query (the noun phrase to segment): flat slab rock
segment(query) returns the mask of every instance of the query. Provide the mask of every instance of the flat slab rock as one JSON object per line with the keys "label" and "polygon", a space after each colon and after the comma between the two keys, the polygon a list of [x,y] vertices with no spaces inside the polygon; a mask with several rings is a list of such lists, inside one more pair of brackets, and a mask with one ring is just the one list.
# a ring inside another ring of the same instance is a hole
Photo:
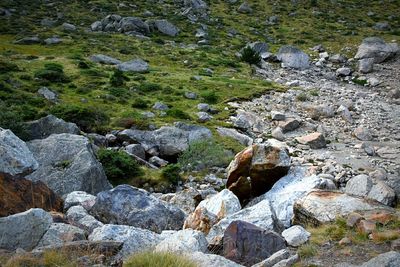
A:
{"label": "flat slab rock", "polygon": [[301,224],[310,223],[314,225],[318,225],[324,223],[334,221],[339,216],[344,217],[352,212],[359,211],[376,210],[380,209],[387,210],[392,210],[388,207],[373,201],[369,201],[338,192],[320,190],[311,192],[301,199],[295,202],[294,207],[294,213],[293,224]]}

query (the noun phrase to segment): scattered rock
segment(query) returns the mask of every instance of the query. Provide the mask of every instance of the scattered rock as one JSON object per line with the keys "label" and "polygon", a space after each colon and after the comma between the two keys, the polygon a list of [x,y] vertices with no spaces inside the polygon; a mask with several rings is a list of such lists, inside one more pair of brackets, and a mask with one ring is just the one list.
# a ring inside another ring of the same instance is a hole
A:
{"label": "scattered rock", "polygon": [[193,212],[196,208],[203,198],[201,194],[202,193],[195,189],[190,187],[190,188],[185,189],[176,193],[175,194],[168,202],[178,207],[183,210],[186,214],[189,214]]}
{"label": "scattered rock", "polygon": [[364,74],[369,73],[373,71],[374,61],[375,61],[374,58],[364,58],[360,60],[359,61],[359,72],[363,73]]}
{"label": "scattered rock", "polygon": [[125,151],[129,154],[134,155],[144,160],[146,159],[146,156],[144,148],[139,144],[131,144],[125,147]]}
{"label": "scattered rock", "polygon": [[388,44],[380,38],[376,37],[369,37],[364,39],[359,47],[356,55],[355,56],[356,59],[373,58],[375,63],[381,63],[395,55],[399,52],[399,48],[397,44],[392,43]]}
{"label": "scattered rock", "polygon": [[206,112],[199,112],[196,114],[198,118],[197,120],[199,120],[197,121],[203,123],[211,120],[212,118],[213,120],[213,116],[210,115]]}
{"label": "scattered rock", "polygon": [[221,136],[228,137],[232,138],[236,140],[243,145],[248,146],[252,145],[253,143],[253,139],[246,135],[241,133],[236,130],[232,128],[217,127],[217,131]]}
{"label": "scattered rock", "polygon": [[187,253],[196,252],[206,252],[208,251],[207,247],[208,243],[203,233],[199,231],[191,230],[193,229],[184,229],[186,230],[181,230],[163,240],[155,247],[155,251],[160,252],[164,251],[165,252]]}
{"label": "scattered rock", "polygon": [[342,67],[336,70],[336,74],[339,76],[349,76],[352,72],[352,70],[350,68],[346,67]]}
{"label": "scattered rock", "polygon": [[53,45],[58,44],[63,42],[64,41],[60,38],[56,37],[50,37],[52,38],[48,38],[44,40],[44,43],[47,45]]}
{"label": "scattered rock", "polygon": [[38,94],[49,101],[54,103],[58,102],[58,94],[54,92],[46,87],[43,87],[38,90]]}
{"label": "scattered rock", "polygon": [[167,20],[163,19],[161,20],[155,20],[154,23],[156,29],[163,34],[174,37],[178,35],[180,31],[176,26]]}
{"label": "scattered rock", "polygon": [[296,138],[296,141],[300,143],[301,144],[308,145],[313,149],[318,149],[326,147],[326,142],[324,137],[323,134],[319,133],[320,132],[317,132],[309,134],[308,135]]}
{"label": "scattered rock", "polygon": [[167,166],[169,162],[160,158],[156,156],[151,156],[153,157],[149,158],[149,163],[155,166],[160,168],[163,167]]}
{"label": "scattered rock", "polygon": [[40,41],[39,37],[35,36],[33,37],[25,37],[18,40],[14,41],[14,44],[26,45],[39,44],[41,43],[41,39]]}
{"label": "scattered rock", "polygon": [[286,117],[287,116],[283,113],[278,111],[271,111],[271,118],[272,120],[281,121],[285,121]]}
{"label": "scattered rock", "polygon": [[165,104],[161,102],[156,102],[153,106],[152,108],[156,110],[165,111],[169,109],[168,105]]}
{"label": "scattered rock", "polygon": [[288,249],[283,249],[276,252],[266,259],[252,266],[253,267],[272,267],[276,264],[290,257],[290,253]]}
{"label": "scattered rock", "polygon": [[108,65],[117,65],[121,63],[121,61],[119,60],[106,55],[101,54],[97,54],[89,57],[90,60],[97,63]]}
{"label": "scattered rock", "polygon": [[48,229],[46,233],[42,237],[36,247],[53,246],[61,245],[67,242],[83,240],[87,239],[84,231],[77,227],[68,224],[60,223],[53,223]]}
{"label": "scattered rock", "polygon": [[274,138],[280,141],[284,141],[285,137],[284,135],[281,127],[276,127],[273,131],[272,129],[271,136]]}
{"label": "scattered rock", "polygon": [[292,118],[289,118],[284,121],[279,122],[279,126],[282,130],[283,133],[288,133],[286,132],[292,131],[296,129],[300,126],[300,122],[296,119]]}
{"label": "scattered rock", "polygon": [[225,217],[233,214],[241,210],[241,206],[238,198],[228,189],[225,189],[218,193],[200,202],[197,208],[202,208],[206,209],[221,219]]}
{"label": "scattered rock", "polygon": [[205,266],[232,267],[242,267],[244,266],[240,265],[221,256],[213,254],[207,254],[200,252],[194,252],[192,253],[185,254],[185,255],[200,266]]}
{"label": "scattered rock", "polygon": [[120,71],[127,72],[146,73],[149,71],[149,64],[145,61],[141,59],[135,59],[133,60],[121,63],[118,64],[117,67]]}
{"label": "scattered rock", "polygon": [[361,267],[374,267],[378,266],[385,267],[395,267],[400,265],[400,252],[391,251],[379,255],[376,257],[361,265]]}
{"label": "scattered rock", "polygon": [[298,247],[308,241],[311,235],[308,231],[305,230],[302,226],[296,225],[295,225],[283,231],[282,234],[286,241],[289,246]]}
{"label": "scattered rock", "polygon": [[241,13],[252,13],[253,11],[253,10],[250,6],[247,1],[245,1],[239,6],[238,11]]}
{"label": "scattered rock", "polygon": [[378,22],[372,27],[376,30],[383,31],[389,31],[391,28],[388,22],[384,21],[386,22]]}
{"label": "scattered rock", "polygon": [[372,140],[372,136],[369,130],[370,129],[364,128],[366,127],[358,126],[353,132],[354,136],[358,139],[362,141],[370,141]]}
{"label": "scattered rock", "polygon": [[64,202],[64,210],[68,210],[70,207],[75,206],[81,206],[87,210],[87,211],[91,209],[91,208],[94,204],[96,199],[96,196],[94,196],[85,192],[81,191],[75,191],[68,194],[67,195]]}
{"label": "scattered rock", "polygon": [[218,221],[218,217],[214,214],[210,212],[205,208],[198,207],[196,210],[187,217],[184,223],[183,229],[188,229],[188,228],[200,231],[206,234],[208,234],[211,229]]}
{"label": "scattered rock", "polygon": [[57,134],[66,133],[77,135],[80,133],[80,129],[78,127],[75,123],[69,123],[52,115],[47,116],[42,118],[38,120],[32,121],[27,123],[27,127],[29,132],[29,140],[38,139],[43,139],[48,137],[53,134]]}
{"label": "scattered rock", "polygon": [[61,26],[64,31],[71,32],[75,32],[77,29],[75,25],[68,23],[64,22]]}
{"label": "scattered rock", "polygon": [[308,69],[310,66],[309,60],[309,56],[299,49],[295,47],[291,46],[284,46],[279,49],[279,50],[276,56],[278,60],[282,62],[282,67],[286,67],[291,68],[303,70],[301,69]]}
{"label": "scattered rock", "polygon": [[86,209],[81,206],[71,206],[66,213],[67,219],[70,224],[80,228],[84,230],[88,233],[91,233],[95,229],[103,226],[103,223],[100,222],[90,215],[89,214]]}

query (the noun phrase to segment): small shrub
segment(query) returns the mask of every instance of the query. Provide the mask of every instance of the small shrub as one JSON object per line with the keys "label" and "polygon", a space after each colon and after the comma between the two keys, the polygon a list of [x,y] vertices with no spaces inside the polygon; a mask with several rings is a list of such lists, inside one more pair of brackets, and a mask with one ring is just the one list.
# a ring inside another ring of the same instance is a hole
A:
{"label": "small shrub", "polygon": [[133,102],[131,106],[134,108],[136,108],[143,109],[148,108],[149,104],[149,102],[141,98],[136,98]]}
{"label": "small shrub", "polygon": [[216,104],[218,101],[218,97],[214,91],[208,91],[201,94],[201,95],[205,102],[209,104]]}
{"label": "small shrub", "polygon": [[180,172],[181,170],[179,165],[175,164],[172,164],[168,165],[162,169],[161,174],[162,178],[174,185],[177,185],[182,179],[181,175],[180,177]]}
{"label": "small shrub", "polygon": [[49,82],[65,83],[70,81],[68,77],[64,74],[63,70],[63,66],[57,63],[46,63],[44,67],[44,69],[39,70],[35,73],[35,77],[42,80]]}
{"label": "small shrub", "polygon": [[90,67],[90,66],[86,61],[80,60],[82,61],[79,61],[77,65],[79,67],[77,68],[84,69],[89,69]]}
{"label": "small shrub", "polygon": [[248,63],[250,65],[259,65],[261,61],[261,58],[258,52],[254,51],[251,47],[247,46],[242,50],[241,57],[241,61]]}
{"label": "small shrub", "polygon": [[145,92],[149,92],[158,91],[162,90],[162,86],[156,83],[141,83],[139,87],[140,91]]}
{"label": "small shrub", "polygon": [[167,115],[172,117],[178,119],[188,120],[191,119],[190,115],[183,111],[179,109],[175,108],[172,108],[166,111]]}
{"label": "small shrub", "polygon": [[317,254],[317,247],[315,245],[309,244],[305,244],[301,246],[300,246],[297,252],[301,259],[302,258],[308,258],[313,256]]}
{"label": "small shrub", "polygon": [[132,117],[123,117],[116,120],[113,124],[114,126],[123,128],[127,129],[132,128],[144,130],[147,130],[149,127],[149,122],[145,120],[139,116],[136,116]]}
{"label": "small shrub", "polygon": [[296,100],[302,102],[307,101],[308,99],[308,98],[307,94],[303,93],[300,93],[300,94],[296,96]]}
{"label": "small shrub", "polygon": [[155,266],[160,267],[194,267],[198,266],[188,259],[181,255],[165,252],[142,252],[133,255],[124,262],[123,267],[151,267]]}
{"label": "small shrub", "polygon": [[125,97],[129,96],[129,93],[128,89],[120,87],[114,87],[116,88],[112,87],[114,88],[109,88],[109,91],[112,96],[119,97]]}
{"label": "small shrub", "polygon": [[99,150],[97,155],[99,160],[102,164],[108,179],[115,185],[125,183],[130,180],[141,176],[143,173],[139,166],[137,162],[132,159],[128,154],[122,151],[108,150],[103,148]]}
{"label": "small shrub", "polygon": [[182,169],[186,171],[190,171],[207,169],[211,167],[225,167],[228,165],[232,158],[224,149],[222,146],[211,139],[206,139],[193,142],[189,145],[189,148],[180,155],[178,159],[178,162]]}
{"label": "small shrub", "polygon": [[10,62],[0,61],[0,73],[5,73],[13,71],[19,71],[19,69],[17,65],[13,63]]}
{"label": "small shrub", "polygon": [[113,73],[110,78],[110,84],[114,86],[120,86],[124,85],[125,81],[129,81],[129,78],[120,70],[116,69]]}
{"label": "small shrub", "polygon": [[16,135],[23,140],[27,138],[28,134],[27,128],[23,122],[22,118],[20,113],[12,109],[6,107],[4,104],[0,103],[0,108],[3,112],[0,112],[0,127],[5,129],[9,129]]}

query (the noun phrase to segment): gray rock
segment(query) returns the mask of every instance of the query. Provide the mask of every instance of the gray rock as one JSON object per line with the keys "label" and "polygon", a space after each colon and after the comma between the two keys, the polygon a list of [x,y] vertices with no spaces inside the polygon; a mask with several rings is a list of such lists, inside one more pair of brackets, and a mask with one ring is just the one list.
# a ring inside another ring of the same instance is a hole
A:
{"label": "gray rock", "polygon": [[308,241],[311,234],[307,231],[301,226],[297,225],[295,225],[283,231],[282,234],[289,246],[298,247]]}
{"label": "gray rock", "polygon": [[119,22],[119,23],[118,27],[120,31],[126,33],[131,32],[135,32],[140,33],[145,35],[149,34],[150,30],[149,25],[141,20],[141,19],[134,17],[123,17]]}
{"label": "gray rock", "polygon": [[279,49],[279,50],[277,54],[277,59],[282,62],[282,66],[297,69],[306,69],[310,67],[309,58],[309,56],[299,49],[295,47],[291,46],[284,46]]}
{"label": "gray rock", "polygon": [[192,252],[194,253],[189,253],[184,255],[188,257],[193,261],[200,267],[243,267],[243,266],[227,259],[221,256],[214,254],[207,254],[200,252]]}
{"label": "gray rock", "polygon": [[253,144],[253,139],[246,135],[238,132],[236,129],[231,128],[217,127],[217,131],[220,135],[224,137],[228,137],[232,138],[236,140],[243,145],[248,146]]}
{"label": "gray rock", "polygon": [[349,110],[346,106],[340,105],[336,112],[336,113],[340,114],[343,119],[350,123],[354,122],[353,121],[352,116]]}
{"label": "gray rock", "polygon": [[127,185],[119,185],[113,189],[99,193],[97,196],[96,203],[89,212],[104,223],[119,224],[129,225],[146,229],[161,233],[162,230],[177,230],[182,228],[186,214],[180,209],[158,199],[154,197],[144,190]]}
{"label": "gray rock", "polygon": [[125,147],[125,151],[129,154],[134,155],[140,158],[145,160],[146,158],[146,156],[144,148],[139,144],[131,144]]}
{"label": "gray rock", "polygon": [[96,21],[92,23],[90,27],[92,31],[102,31],[102,27],[103,29],[101,21]]}
{"label": "gray rock", "polygon": [[199,103],[197,106],[197,109],[200,111],[207,112],[211,109],[210,108],[209,104],[203,103]]}
{"label": "gray rock", "polygon": [[45,139],[37,139],[29,142],[28,146],[39,163],[39,168],[27,177],[25,177],[33,181],[42,181],[57,194],[62,195],[75,191],[84,191],[93,194],[111,188],[101,164],[97,160],[94,154],[90,141],[86,137],[69,134],[54,134]]}
{"label": "gray rock", "polygon": [[271,135],[274,138],[280,141],[284,141],[285,137],[284,138],[284,134],[281,127],[276,127],[276,128],[272,130]]}
{"label": "gray rock", "polygon": [[350,68],[346,67],[342,67],[336,70],[336,74],[339,76],[349,76],[352,72],[352,70]]}
{"label": "gray rock", "polygon": [[177,36],[180,31],[176,26],[167,20],[163,19],[161,20],[155,20],[154,23],[156,29],[163,34],[174,37]]}
{"label": "gray rock", "polygon": [[50,28],[55,26],[57,22],[56,20],[52,20],[48,18],[43,18],[45,19],[42,19],[40,24],[42,24],[40,25],[46,27]]}
{"label": "gray rock", "polygon": [[313,132],[315,133],[308,134],[308,135],[295,138],[295,140],[301,144],[308,145],[311,147],[309,148],[316,149],[325,148],[326,146],[326,142],[323,134],[322,134],[318,132]]}
{"label": "gray rock", "polygon": [[88,136],[87,137],[92,141],[95,146],[102,147],[106,147],[107,145],[107,140],[105,136],[95,133],[90,133],[86,135]]}
{"label": "gray rock", "polygon": [[61,26],[62,27],[64,31],[73,32],[75,32],[77,29],[75,25],[68,23],[64,22]]}
{"label": "gray rock", "polygon": [[346,185],[345,190],[347,194],[373,199],[383,204],[390,206],[394,205],[395,197],[395,192],[381,180],[373,179],[366,175],[357,175],[349,180]]}
{"label": "gray rock", "polygon": [[296,254],[292,256],[287,259],[281,261],[274,265],[274,267],[290,267],[294,265],[294,264],[300,260],[300,256],[299,258],[298,254]]}
{"label": "gray rock", "polygon": [[263,42],[253,42],[248,44],[247,47],[249,47],[254,51],[261,55],[262,54],[268,52],[268,50],[269,48],[267,43]]}
{"label": "gray rock", "polygon": [[156,110],[165,111],[169,109],[168,105],[165,104],[161,102],[156,102],[153,106],[152,108]]}
{"label": "gray rock", "polygon": [[274,111],[271,111],[271,119],[273,120],[280,121],[284,121],[286,119],[286,115],[282,112],[276,111],[272,110]]}
{"label": "gray rock", "polygon": [[121,63],[121,61],[112,57],[105,55],[101,54],[97,54],[89,57],[90,60],[97,63],[108,65],[117,65]]}
{"label": "gray rock", "polygon": [[376,266],[383,267],[395,267],[400,266],[400,253],[395,251],[390,251],[385,253],[384,253],[377,256],[365,263],[360,266],[361,267],[378,267]]}
{"label": "gray rock", "polygon": [[398,45],[394,43],[388,44],[380,38],[376,37],[370,37],[364,39],[362,43],[359,47],[356,55],[355,56],[356,59],[373,58],[375,63],[380,63],[396,55],[399,51]]}
{"label": "gray rock", "polygon": [[14,44],[26,45],[39,44],[41,43],[41,41],[39,37],[35,36],[33,37],[24,37],[18,40],[14,41]]}
{"label": "gray rock", "polygon": [[75,191],[68,194],[67,195],[64,201],[64,210],[68,210],[70,207],[75,206],[81,206],[87,210],[87,211],[91,209],[91,208],[94,204],[96,199],[96,196],[87,193],[82,191]]}
{"label": "gray rock", "polygon": [[295,130],[296,129],[300,126],[300,121],[296,119],[292,118],[290,118],[284,121],[279,122],[279,126],[282,130],[283,134],[284,133]]}
{"label": "gray rock", "polygon": [[372,136],[369,130],[370,129],[364,128],[366,127],[359,126],[353,131],[353,135],[359,140],[364,141],[370,141],[372,140]]}
{"label": "gray rock", "polygon": [[30,173],[38,168],[39,164],[32,153],[29,149],[25,142],[20,139],[11,131],[0,128],[0,173],[6,173],[14,176],[17,175],[24,175]]}
{"label": "gray rock", "polygon": [[279,262],[288,258],[289,258],[290,254],[289,250],[287,249],[283,249],[276,252],[266,259],[265,260],[254,265],[251,267],[272,267]]}
{"label": "gray rock", "polygon": [[151,156],[153,157],[149,158],[149,163],[157,167],[163,167],[167,166],[169,162],[156,156]]}
{"label": "gray rock", "polygon": [[374,59],[375,58],[365,58],[360,60],[359,61],[359,72],[363,73],[364,74],[369,73],[373,71]]}
{"label": "gray rock", "polygon": [[208,244],[206,239],[203,233],[201,232],[190,229],[184,229],[186,230],[181,230],[173,234],[162,241],[155,247],[155,251],[160,252],[169,252],[169,253],[173,252],[180,253],[203,252],[207,252],[208,250],[207,248]]}
{"label": "gray rock", "polygon": [[67,242],[83,240],[87,239],[86,238],[85,231],[77,227],[68,224],[60,223],[52,223],[37,245],[36,247],[53,246],[61,245]]}
{"label": "gray rock", "polygon": [[48,45],[52,45],[61,43],[64,41],[60,38],[56,37],[52,37],[50,38],[46,38],[44,41],[45,44]]}
{"label": "gray rock", "polygon": [[196,93],[192,92],[185,92],[184,96],[188,99],[193,99],[191,100],[197,99],[198,95]]}
{"label": "gray rock", "polygon": [[380,81],[376,78],[372,77],[367,80],[368,84],[372,87],[378,86],[381,82],[382,81]]}
{"label": "gray rock", "polygon": [[346,62],[346,58],[342,55],[340,54],[337,54],[330,56],[329,59],[331,62],[336,63],[344,63]]}
{"label": "gray rock", "polygon": [[383,31],[389,31],[391,28],[388,22],[384,21],[386,22],[378,22],[372,27],[376,30]]}
{"label": "gray rock", "polygon": [[58,94],[54,92],[46,87],[43,87],[38,90],[38,94],[49,101],[54,103],[58,102]]}
{"label": "gray rock", "polygon": [[229,189],[225,189],[218,193],[200,202],[197,208],[203,208],[215,215],[219,218],[224,218],[237,212],[241,211],[241,205],[239,200]]}
{"label": "gray rock", "polygon": [[67,219],[70,224],[82,229],[88,233],[91,233],[95,229],[103,226],[103,223],[100,222],[90,215],[84,207],[80,206],[72,206],[72,207],[68,209],[67,214],[66,212]]}
{"label": "gray rock", "polygon": [[122,71],[125,72],[130,72],[145,73],[149,71],[149,64],[145,61],[141,59],[136,59],[129,61],[118,64],[117,68]]}
{"label": "gray rock", "polygon": [[198,120],[197,118],[198,122],[202,122],[201,123],[209,121],[214,118],[212,117],[214,116],[212,116],[206,112],[200,112],[196,113],[196,114],[198,118]]}
{"label": "gray rock", "polygon": [[123,242],[123,247],[118,255],[124,258],[130,257],[129,256],[134,253],[150,250],[156,246],[161,240],[160,235],[150,231],[142,229],[137,228],[132,226],[107,224],[94,230],[89,236],[88,239],[91,241],[104,241],[106,240]]}
{"label": "gray rock", "polygon": [[21,248],[25,250],[32,250],[38,243],[42,237],[50,227],[52,223],[52,218],[50,214],[41,209],[34,208],[24,212],[5,217],[0,218],[0,248],[10,250],[14,250],[18,248]]}
{"label": "gray rock", "polygon": [[190,188],[185,189],[174,194],[168,201],[169,203],[174,205],[178,207],[183,210],[186,214],[190,214],[194,211],[196,207],[203,198],[200,191],[190,187]]}
{"label": "gray rock", "polygon": [[253,10],[250,6],[247,1],[245,1],[239,6],[238,11],[241,13],[252,13],[253,11]]}
{"label": "gray rock", "polygon": [[29,132],[29,140],[38,139],[48,138],[51,134],[57,134],[66,133],[78,135],[80,133],[80,129],[78,127],[75,123],[69,123],[52,115],[47,116],[42,118],[38,120],[32,121],[27,123],[27,127]]}

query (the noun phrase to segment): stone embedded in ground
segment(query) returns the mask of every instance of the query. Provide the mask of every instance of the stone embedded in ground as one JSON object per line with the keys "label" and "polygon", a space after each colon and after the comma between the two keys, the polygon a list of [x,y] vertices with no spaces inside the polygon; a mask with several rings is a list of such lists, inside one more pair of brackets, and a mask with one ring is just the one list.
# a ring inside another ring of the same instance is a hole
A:
{"label": "stone embedded in ground", "polygon": [[66,133],[78,135],[80,131],[79,127],[74,123],[70,123],[56,117],[52,115],[47,116],[42,118],[38,120],[27,122],[27,126],[29,133],[29,140],[38,139],[43,139],[48,137],[52,134],[57,134]]}
{"label": "stone embedded in ground", "polygon": [[121,63],[121,61],[119,60],[106,55],[101,54],[97,54],[89,57],[90,60],[97,63],[108,65],[117,65]]}
{"label": "stone embedded in ground", "polygon": [[352,70],[350,68],[346,67],[342,67],[336,70],[336,74],[339,76],[349,76],[352,72]]}
{"label": "stone embedded in ground", "polygon": [[10,250],[14,250],[18,248],[21,248],[25,250],[32,250],[38,243],[42,237],[50,227],[52,223],[52,218],[50,214],[41,209],[35,208],[24,212],[0,218],[0,248]]}
{"label": "stone embedded in ground", "polygon": [[86,209],[81,206],[71,206],[66,213],[68,223],[86,231],[86,232],[90,234],[93,230],[99,227],[103,226],[103,223],[99,221],[91,215],[90,215]]}
{"label": "stone embedded in ground", "polygon": [[286,241],[289,246],[298,247],[308,241],[311,235],[308,231],[306,231],[303,227],[298,225],[295,225],[287,229],[282,232],[282,237],[284,237]]}
{"label": "stone embedded in ground", "polygon": [[253,144],[253,139],[246,135],[239,132],[235,129],[231,128],[217,127],[217,131],[220,135],[224,137],[228,137],[232,138],[236,140],[242,144],[246,146],[249,146]]}
{"label": "stone embedded in ground", "polygon": [[347,216],[346,223],[347,226],[352,228],[353,227],[359,222],[363,219],[363,216],[358,213],[354,212],[351,213]]}
{"label": "stone embedded in ground", "polygon": [[252,13],[253,11],[253,10],[250,5],[249,5],[247,1],[244,1],[238,8],[238,12],[243,13]]}
{"label": "stone embedded in ground", "polygon": [[272,120],[283,121],[286,119],[286,115],[282,112],[276,111],[272,110],[274,111],[271,111],[271,118]]}
{"label": "stone embedded in ground", "polygon": [[0,217],[8,216],[14,214],[26,211],[32,208],[40,208],[49,211],[62,211],[63,205],[62,199],[58,196],[42,182],[33,182],[24,178],[20,178],[5,174],[0,173]]}
{"label": "stone embedded in ground", "polygon": [[127,72],[145,73],[149,71],[149,64],[145,61],[141,59],[135,59],[126,62],[120,63],[117,66],[117,67],[120,71]]}
{"label": "stone embedded in ground", "polygon": [[361,44],[358,48],[357,54],[355,55],[355,59],[373,58],[375,63],[381,63],[395,55],[399,52],[399,48],[397,44],[393,43],[388,44],[380,38],[376,37],[368,37],[363,40]]}
{"label": "stone embedded in ground", "polygon": [[155,20],[154,23],[155,28],[161,33],[166,35],[174,37],[178,35],[180,31],[178,27],[177,27],[173,24],[167,20],[163,19],[161,20]]}
{"label": "stone embedded in ground", "polygon": [[373,71],[374,62],[374,58],[365,58],[360,60],[359,61],[359,69],[358,67],[359,72],[363,73],[364,74],[369,73]]}
{"label": "stone embedded in ground", "polygon": [[129,154],[134,155],[144,160],[146,159],[146,154],[144,148],[139,144],[131,144],[125,147],[125,151]]}
{"label": "stone embedded in ground", "polygon": [[[253,196],[258,196],[264,193],[272,187],[275,182],[285,175],[286,175],[290,167],[291,160],[286,145],[274,139],[270,139],[263,144],[257,144],[249,147],[238,153],[228,167],[228,180],[226,186],[234,192],[239,198],[242,201]],[[249,187],[245,183],[240,186],[236,183],[245,177],[250,177],[251,189],[251,195],[244,195],[248,189],[244,190],[241,189]]]}
{"label": "stone embedded in ground", "polygon": [[367,262],[361,265],[360,267],[396,267],[400,266],[400,253],[395,251],[390,251],[385,253],[384,253],[377,256],[373,258]]}
{"label": "stone embedded in ground", "polygon": [[302,51],[296,47],[290,46],[282,46],[279,50],[276,56],[278,60],[282,62],[282,67],[286,67],[291,68],[303,70],[303,69],[307,69],[310,67],[309,56]]}
{"label": "stone embedded in ground", "polygon": [[243,266],[234,262],[229,260],[222,256],[214,254],[207,254],[200,252],[194,252],[192,253],[188,253],[183,255],[189,258],[199,266],[210,267],[214,266],[223,267],[243,267]]}
{"label": "stone embedded in ground", "polygon": [[366,220],[361,220],[357,223],[356,227],[357,226],[358,231],[365,234],[369,234],[376,230],[376,223],[372,221]]}
{"label": "stone embedded in ground", "polygon": [[255,264],[269,257],[276,252],[282,249],[286,248],[285,241],[279,234],[264,229],[243,221],[233,221],[227,228],[224,233],[223,242],[223,254],[226,258],[241,264],[245,264],[247,266]]}
{"label": "stone embedded in ground", "polygon": [[178,230],[182,228],[185,218],[185,213],[180,209],[172,205],[162,201],[149,194],[147,191],[127,185],[120,185],[110,190],[101,192],[97,195],[96,202],[90,211],[90,213],[105,224],[115,224],[128,225],[150,230],[159,233],[164,230]]}
{"label": "stone embedded in ground", "polygon": [[300,126],[300,122],[296,119],[293,118],[289,118],[284,121],[279,122],[279,127],[282,129],[283,133],[286,133],[290,131],[296,130]]}
{"label": "stone embedded in ground", "polygon": [[353,131],[353,135],[358,139],[362,141],[370,141],[372,140],[372,136],[370,130],[364,127],[360,126]]}
{"label": "stone embedded in ground", "polygon": [[326,142],[324,137],[323,134],[322,134],[318,132],[314,132],[316,133],[312,133],[305,136],[295,138],[297,139],[295,140],[301,144],[308,145],[313,149],[318,149],[326,147]]}
{"label": "stone embedded in ground", "polygon": [[185,253],[198,252],[196,251],[203,252],[207,252],[208,250],[207,248],[208,244],[206,239],[204,233],[190,229],[184,229],[186,230],[181,230],[173,234],[162,241],[155,247],[155,251],[160,252],[168,252]]}
{"label": "stone embedded in ground", "polygon": [[4,173],[12,175],[24,175],[30,173],[38,168],[39,164],[32,153],[29,149],[27,145],[10,130],[0,128],[0,173]]}
{"label": "stone embedded in ground", "polygon": [[93,205],[94,205],[96,198],[95,196],[82,191],[75,191],[70,193],[65,197],[64,204],[64,210],[68,210],[70,207],[75,206],[81,206],[87,210],[90,210]]}
{"label": "stone embedded in ground", "polygon": [[77,227],[68,224],[60,223],[52,223],[48,230],[43,236],[37,245],[37,247],[52,246],[62,245],[67,242],[77,241],[86,239],[86,235],[85,231]]}
{"label": "stone embedded in ground", "polygon": [[290,257],[290,251],[287,249],[283,249],[276,252],[266,259],[252,266],[253,267],[272,267],[274,266],[283,260],[284,260]]}

